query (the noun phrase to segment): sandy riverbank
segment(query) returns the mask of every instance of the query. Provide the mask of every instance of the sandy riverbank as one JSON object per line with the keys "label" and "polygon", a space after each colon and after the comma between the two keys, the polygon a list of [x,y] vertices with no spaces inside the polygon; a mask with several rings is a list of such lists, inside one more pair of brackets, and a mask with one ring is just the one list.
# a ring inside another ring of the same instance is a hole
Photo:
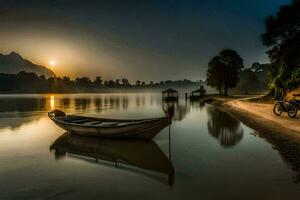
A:
{"label": "sandy riverbank", "polygon": [[279,117],[273,114],[273,108],[274,104],[268,103],[256,103],[251,101],[251,98],[247,97],[247,98],[213,97],[206,100],[208,102],[214,105],[224,112],[226,112],[246,125],[251,128],[257,131],[256,135],[264,139],[272,145],[274,149],[277,149],[282,158],[284,162],[288,163],[291,167],[296,173],[294,177],[294,181],[298,183],[300,182],[300,113],[298,113],[298,116],[294,119],[289,118],[286,113]]}
{"label": "sandy riverbank", "polygon": [[288,117],[287,113],[285,113],[281,116],[276,116],[273,112],[273,108],[274,104],[268,103],[257,103],[249,101],[252,97],[229,98],[231,97],[216,97],[206,100],[220,109],[228,113],[242,122],[248,126],[259,132],[266,133],[271,133],[279,137],[283,137],[287,138],[292,139],[300,143],[300,112],[296,118],[292,119]]}

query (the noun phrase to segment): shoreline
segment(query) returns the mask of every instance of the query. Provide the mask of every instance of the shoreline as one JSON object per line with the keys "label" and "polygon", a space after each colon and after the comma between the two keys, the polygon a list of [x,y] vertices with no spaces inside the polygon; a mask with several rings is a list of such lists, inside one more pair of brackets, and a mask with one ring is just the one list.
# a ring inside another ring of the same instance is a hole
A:
{"label": "shoreline", "polygon": [[[272,148],[278,151],[283,161],[289,164],[292,170],[296,173],[293,178],[294,183],[300,183],[300,119],[299,114],[295,119],[291,119],[286,116],[282,116],[278,117],[273,114],[273,110],[265,116],[261,116],[265,113],[259,113],[261,109],[253,110],[253,106],[263,106],[263,109],[268,109],[272,108],[273,104],[267,103],[255,103],[247,101],[250,98],[245,98],[237,99],[225,97],[214,97],[203,100],[206,102],[214,106],[222,111],[227,113],[247,126],[255,130],[255,136],[262,138],[266,141],[272,145]],[[270,114],[273,115],[273,119],[274,120],[270,119]],[[291,126],[295,124],[295,127]],[[291,123],[286,123],[289,121]]]}
{"label": "shoreline", "polygon": [[259,103],[249,102],[250,98],[243,98],[217,97],[213,97],[203,100],[206,102],[229,114],[233,117],[239,120],[246,125],[255,130],[262,133],[267,133],[290,139],[297,141],[300,145],[300,119],[299,112],[297,117],[293,119],[288,117],[286,113],[281,116],[275,116],[273,113],[273,108],[274,104],[266,103]]}

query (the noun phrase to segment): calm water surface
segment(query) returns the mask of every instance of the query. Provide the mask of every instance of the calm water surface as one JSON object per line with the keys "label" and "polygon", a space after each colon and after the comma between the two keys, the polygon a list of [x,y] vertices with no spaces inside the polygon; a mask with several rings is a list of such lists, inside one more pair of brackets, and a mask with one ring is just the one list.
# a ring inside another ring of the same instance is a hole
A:
{"label": "calm water surface", "polygon": [[[61,137],[65,132],[50,121],[47,116],[47,111],[56,108],[63,109],[66,113],[83,114],[88,116],[118,118],[140,118],[164,116],[163,108],[171,105],[162,104],[160,94],[103,94],[99,95],[89,94],[74,95],[0,95],[0,199],[103,199],[107,200],[114,199],[265,199],[300,199],[300,185],[295,182],[298,175],[293,169],[293,164],[270,144],[264,138],[258,137],[256,132],[224,113],[209,105],[205,105],[198,102],[191,102],[180,99],[179,103],[174,105],[175,109],[172,125],[164,129],[153,139],[153,143],[135,143],[91,140],[91,148],[86,148],[85,141],[69,135]],[[157,172],[167,161],[174,170],[167,173]],[[60,147],[63,152],[54,149],[50,151],[50,147],[64,140]],[[129,152],[136,151],[141,156],[136,158]],[[102,157],[95,162],[95,151]],[[67,143],[73,141],[76,145],[71,148]],[[143,163],[147,170],[141,168],[138,163]],[[121,162],[108,162],[112,158]],[[131,162],[122,163],[126,159]]]}

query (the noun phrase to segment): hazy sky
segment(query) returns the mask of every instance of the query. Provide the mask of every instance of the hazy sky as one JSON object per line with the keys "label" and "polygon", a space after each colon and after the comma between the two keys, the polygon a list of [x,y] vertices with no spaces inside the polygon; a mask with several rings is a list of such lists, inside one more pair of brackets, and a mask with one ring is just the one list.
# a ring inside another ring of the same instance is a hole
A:
{"label": "hazy sky", "polygon": [[199,0],[195,1],[187,0],[113,0],[99,1],[75,0],[71,1],[45,0],[0,0],[0,53],[15,51],[36,63],[49,66],[52,59],[56,62],[52,68],[57,75],[81,76],[89,76],[93,77],[100,75],[105,79],[128,78],[132,81],[139,79],[148,81],[152,80],[156,81],[168,79],[204,79],[206,75],[207,64],[209,60],[221,50],[225,48],[234,48],[243,57],[246,67],[255,61],[264,62],[268,61],[265,53],[266,49],[261,45],[260,36],[264,29],[264,20],[268,15],[276,13],[280,5],[289,4],[292,0]]}

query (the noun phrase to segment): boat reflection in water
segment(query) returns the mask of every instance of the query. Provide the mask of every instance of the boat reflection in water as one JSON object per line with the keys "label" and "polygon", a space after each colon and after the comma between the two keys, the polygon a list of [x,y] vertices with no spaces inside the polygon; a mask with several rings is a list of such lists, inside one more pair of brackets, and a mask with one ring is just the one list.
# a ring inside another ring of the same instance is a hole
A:
{"label": "boat reflection in water", "polygon": [[116,167],[136,172],[155,179],[166,181],[166,177],[170,186],[173,186],[174,178],[174,169],[171,162],[153,140],[127,140],[105,139],[87,137],[66,133],[61,136],[50,146],[50,151],[54,150],[56,159],[63,158],[67,156],[74,157],[84,160],[88,157],[93,159],[96,163],[100,163],[104,164],[108,162]]}

